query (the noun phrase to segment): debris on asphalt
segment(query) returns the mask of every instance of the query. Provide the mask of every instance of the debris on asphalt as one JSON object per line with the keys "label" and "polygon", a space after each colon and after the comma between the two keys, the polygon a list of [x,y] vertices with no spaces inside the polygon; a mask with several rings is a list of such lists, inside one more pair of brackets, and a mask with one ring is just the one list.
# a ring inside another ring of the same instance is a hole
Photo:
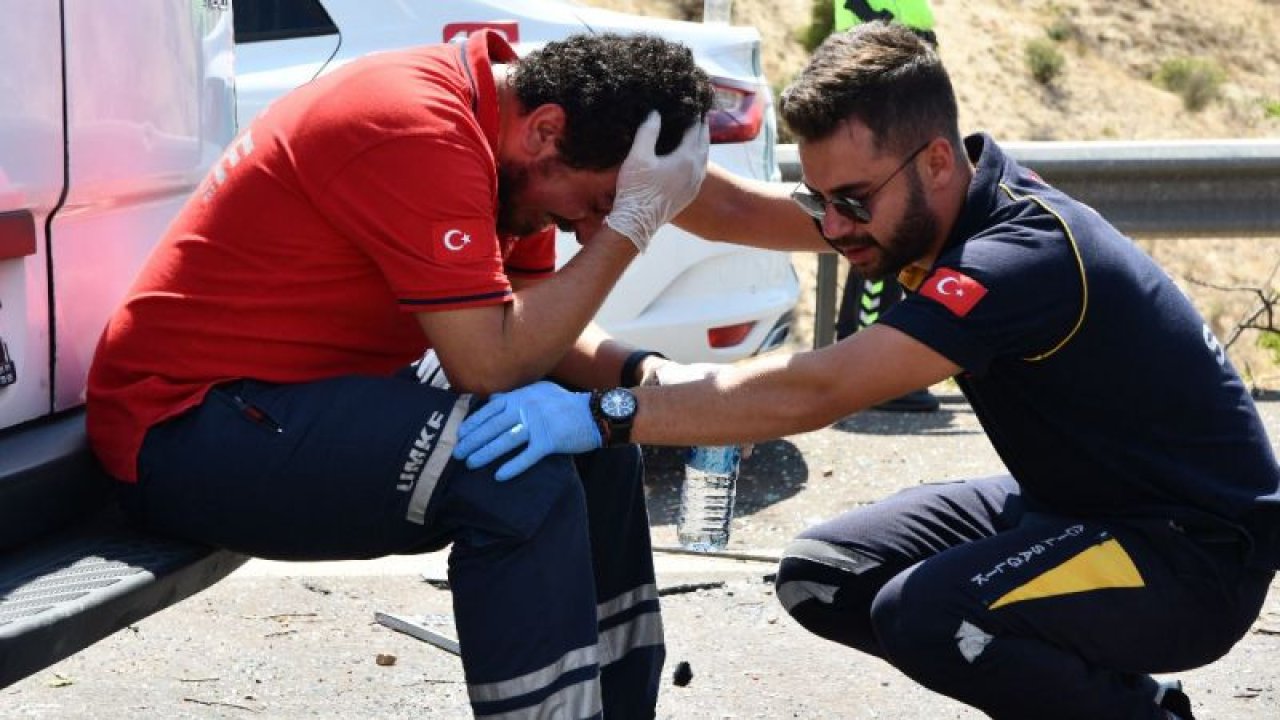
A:
{"label": "debris on asphalt", "polygon": [[685,687],[691,682],[693,675],[690,664],[686,661],[680,661],[677,665],[673,672],[673,684],[680,687]]}
{"label": "debris on asphalt", "polygon": [[655,553],[689,555],[713,559],[724,559],[744,561],[764,562],[775,564],[781,561],[780,555],[769,554],[734,552],[721,551],[713,552],[705,552],[674,546],[655,545],[652,549]]}
{"label": "debris on asphalt", "polygon": [[398,657],[392,654],[378,653],[375,658],[375,663],[379,666],[387,667],[395,665]]}
{"label": "debris on asphalt", "polygon": [[301,583],[304,588],[312,592],[323,595],[330,595],[332,591],[329,589],[315,582],[305,581]]}
{"label": "debris on asphalt", "polygon": [[689,583],[679,584],[661,588],[658,591],[659,596],[666,596],[696,592],[702,590],[719,589],[725,586],[725,581],[709,581],[711,582]]}
{"label": "debris on asphalt", "polygon": [[450,583],[447,577],[433,572],[425,572],[420,575],[424,582],[436,589],[446,591],[450,591]]}
{"label": "debris on asphalt", "polygon": [[45,683],[47,687],[54,688],[68,687],[74,685],[74,680],[68,676],[54,672],[52,675]]}
{"label": "debris on asphalt", "polygon": [[434,621],[448,616],[425,616],[421,621],[389,613],[375,612],[375,621],[380,624],[393,630],[407,634],[456,656],[460,656],[460,646],[455,638],[427,627],[425,623]]}

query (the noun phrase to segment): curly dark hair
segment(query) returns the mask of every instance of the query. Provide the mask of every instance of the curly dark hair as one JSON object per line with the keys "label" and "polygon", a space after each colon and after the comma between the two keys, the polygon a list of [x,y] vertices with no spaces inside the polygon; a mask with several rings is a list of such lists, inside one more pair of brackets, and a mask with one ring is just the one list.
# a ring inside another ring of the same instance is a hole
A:
{"label": "curly dark hair", "polygon": [[960,148],[957,104],[952,83],[935,50],[913,31],[897,23],[873,22],[856,25],[850,30],[830,35],[817,49],[794,83],[783,92],[779,104],[780,114],[790,130],[801,140],[821,140],[831,135],[846,119],[855,118],[870,128],[879,148],[905,153],[934,136],[942,136]]}
{"label": "curly dark hair", "polygon": [[650,35],[603,34],[576,34],[560,41],[551,42],[516,63],[509,79],[522,106],[531,110],[549,102],[564,108],[568,126],[557,146],[566,164],[576,169],[601,170],[619,166],[629,151],[636,129],[653,109],[662,115],[662,126],[656,152],[665,154],[676,148],[684,132],[711,108],[712,92],[709,77],[697,66],[687,46]]}

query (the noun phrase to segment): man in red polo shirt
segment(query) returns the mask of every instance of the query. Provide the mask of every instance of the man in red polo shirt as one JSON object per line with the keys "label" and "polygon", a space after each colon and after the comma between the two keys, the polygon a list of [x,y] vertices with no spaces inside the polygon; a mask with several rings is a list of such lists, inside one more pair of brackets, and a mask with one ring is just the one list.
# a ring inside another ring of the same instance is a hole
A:
{"label": "man in red polo shirt", "polygon": [[[108,471],[124,484],[126,506],[154,530],[262,557],[301,560],[363,558],[452,547],[451,574],[464,665],[476,716],[573,708],[565,717],[652,717],[664,652],[636,448],[571,461],[562,456],[516,482],[501,483],[449,460],[458,427],[474,398],[548,376],[582,388],[634,384],[648,356],[605,337],[589,323],[611,286],[656,230],[695,195],[705,172],[710,85],[686,48],[650,36],[582,35],[549,45],[520,61],[496,33],[480,33],[463,43],[372,55],[314,81],[276,102],[238,137],[171,226],[105,330],[89,376],[89,438]],[[419,384],[409,365],[433,349],[455,391]],[[584,248],[554,273],[554,225],[575,231]]]}

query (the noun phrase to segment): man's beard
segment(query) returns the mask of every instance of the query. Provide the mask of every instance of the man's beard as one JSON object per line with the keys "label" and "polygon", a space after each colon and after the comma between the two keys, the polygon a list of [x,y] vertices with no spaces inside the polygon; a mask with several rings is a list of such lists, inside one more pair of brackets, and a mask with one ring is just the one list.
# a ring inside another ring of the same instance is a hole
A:
{"label": "man's beard", "polygon": [[912,167],[906,174],[909,189],[908,202],[901,221],[894,229],[887,242],[880,242],[872,235],[866,234],[857,239],[863,244],[874,244],[880,251],[880,259],[875,265],[857,267],[860,274],[871,280],[880,280],[897,275],[902,269],[923,257],[929,250],[937,235],[939,224],[937,217],[928,207],[920,177]]}
{"label": "man's beard", "polygon": [[509,163],[498,167],[498,206],[496,222],[498,234],[522,236],[531,234],[543,229],[549,223],[545,215],[540,213],[535,217],[528,217],[528,208],[521,206],[522,199],[534,173],[543,176],[547,175],[556,158],[545,158],[534,163],[517,164]]}

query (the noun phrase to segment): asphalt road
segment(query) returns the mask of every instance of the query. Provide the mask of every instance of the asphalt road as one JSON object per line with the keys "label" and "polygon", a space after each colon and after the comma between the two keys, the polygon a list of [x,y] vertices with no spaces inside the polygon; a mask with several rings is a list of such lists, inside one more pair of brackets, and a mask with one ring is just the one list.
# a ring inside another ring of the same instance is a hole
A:
{"label": "asphalt road", "polygon": [[[147,619],[50,668],[0,692],[0,718],[466,718],[468,714],[460,664],[452,654],[375,623],[375,611],[418,617],[442,632],[450,632],[450,594],[423,579],[440,575],[444,557],[437,555],[366,562],[287,564],[253,561],[210,590]],[[890,719],[980,718],[980,714],[921,689],[887,665],[810,636],[790,620],[772,595],[770,562],[714,559],[658,552],[669,661],[658,716],[675,720],[737,718]],[[821,431],[761,445],[744,466],[730,553],[770,557],[805,525],[912,484],[998,472],[1002,469],[962,397],[944,390],[942,411],[927,416],[866,412]],[[1260,622],[1226,658],[1183,676],[1199,718],[1240,720],[1280,718],[1280,586],[1276,584]],[[672,545],[681,455],[672,449],[649,450],[648,491],[655,544]],[[1280,435],[1280,394],[1270,393],[1258,402],[1274,442]],[[693,680],[682,688],[671,683],[671,673],[681,661],[691,664]]]}

